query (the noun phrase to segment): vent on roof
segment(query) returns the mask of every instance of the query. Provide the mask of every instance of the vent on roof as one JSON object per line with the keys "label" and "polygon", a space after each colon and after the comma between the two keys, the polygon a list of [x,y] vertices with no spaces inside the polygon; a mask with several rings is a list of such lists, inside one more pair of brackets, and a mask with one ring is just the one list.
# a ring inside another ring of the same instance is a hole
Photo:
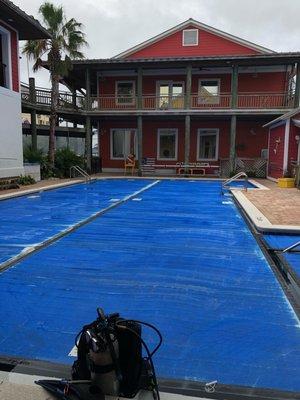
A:
{"label": "vent on roof", "polygon": [[194,46],[198,45],[198,29],[187,29],[183,30],[183,36],[182,40],[183,46]]}

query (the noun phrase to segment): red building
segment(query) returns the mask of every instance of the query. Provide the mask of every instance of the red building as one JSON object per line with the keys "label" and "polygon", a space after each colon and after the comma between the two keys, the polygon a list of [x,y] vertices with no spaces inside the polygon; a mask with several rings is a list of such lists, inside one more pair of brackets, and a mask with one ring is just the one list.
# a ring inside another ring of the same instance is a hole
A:
{"label": "red building", "polygon": [[268,152],[269,129],[265,125],[281,115],[294,110],[299,104],[300,53],[278,53],[190,19],[183,23],[128,50],[110,59],[74,61],[74,68],[69,78],[64,79],[75,90],[86,90],[87,102],[87,143],[91,126],[98,127],[100,151],[103,171],[112,172],[123,171],[124,159],[130,153],[135,153],[139,162],[139,173],[155,168],[157,173],[177,173],[179,163],[198,165],[199,170],[194,172],[217,175],[221,166],[223,176],[244,168],[262,175]]}
{"label": "red building", "polygon": [[21,111],[21,102],[19,78],[19,40],[23,40],[49,38],[49,33],[34,19],[21,10],[8,0],[0,0],[0,110],[1,114],[0,133],[0,178],[13,177],[24,173],[23,164],[22,130]]}

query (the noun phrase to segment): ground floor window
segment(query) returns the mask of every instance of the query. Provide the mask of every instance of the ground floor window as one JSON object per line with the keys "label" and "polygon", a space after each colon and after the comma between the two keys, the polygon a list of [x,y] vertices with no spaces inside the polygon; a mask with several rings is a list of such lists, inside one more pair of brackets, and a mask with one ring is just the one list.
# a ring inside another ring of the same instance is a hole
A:
{"label": "ground floor window", "polygon": [[217,160],[218,158],[219,137],[219,133],[218,129],[199,129],[198,131],[197,150],[197,160]]}
{"label": "ground floor window", "polygon": [[157,148],[157,159],[162,160],[177,160],[178,137],[178,133],[177,129],[159,129],[158,131]]}
{"label": "ground floor window", "polygon": [[112,129],[111,132],[110,144],[111,154],[111,159],[125,159],[130,153],[136,156],[137,152],[137,148],[136,129]]}

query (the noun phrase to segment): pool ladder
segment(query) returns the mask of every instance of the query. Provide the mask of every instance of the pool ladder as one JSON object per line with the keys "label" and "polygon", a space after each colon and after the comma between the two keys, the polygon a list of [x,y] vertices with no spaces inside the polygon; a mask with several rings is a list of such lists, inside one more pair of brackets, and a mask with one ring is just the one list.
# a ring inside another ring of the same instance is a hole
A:
{"label": "pool ladder", "polygon": [[236,181],[241,178],[244,178],[244,188],[247,192],[248,176],[245,172],[240,172],[238,173],[232,177],[226,180],[222,183],[222,188],[221,190],[223,195],[225,189],[229,189],[230,188],[229,184],[235,181]]}
{"label": "pool ladder", "polygon": [[92,179],[90,175],[83,169],[79,166],[77,165],[73,165],[75,166],[71,166],[70,171],[70,178],[76,177],[75,176],[75,172],[76,172],[84,178],[86,182],[90,182]]}

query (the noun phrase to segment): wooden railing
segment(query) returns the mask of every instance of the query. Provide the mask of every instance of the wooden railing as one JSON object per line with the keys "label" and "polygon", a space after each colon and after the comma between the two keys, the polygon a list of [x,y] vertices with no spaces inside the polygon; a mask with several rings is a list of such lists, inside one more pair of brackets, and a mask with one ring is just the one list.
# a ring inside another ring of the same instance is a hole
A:
{"label": "wooden railing", "polygon": [[[76,94],[76,98],[72,93],[59,91],[59,107],[62,109],[79,110],[96,111],[129,111],[138,109],[163,111],[172,110],[183,110],[187,108],[187,102],[186,95],[168,96],[158,96],[154,94],[147,94],[142,96],[140,104],[137,96],[117,96],[113,95],[91,96],[88,100],[85,96]],[[239,93],[237,97],[237,109],[276,109],[293,108],[293,98],[284,93]],[[232,109],[232,97],[231,93],[221,93],[214,96],[202,96],[198,94],[192,94],[190,100],[190,109],[194,110],[215,109]],[[51,106],[51,91],[46,89],[36,88],[34,95],[30,93],[29,88],[27,87],[21,91],[21,98],[24,103],[34,103],[38,105],[49,107]]]}

